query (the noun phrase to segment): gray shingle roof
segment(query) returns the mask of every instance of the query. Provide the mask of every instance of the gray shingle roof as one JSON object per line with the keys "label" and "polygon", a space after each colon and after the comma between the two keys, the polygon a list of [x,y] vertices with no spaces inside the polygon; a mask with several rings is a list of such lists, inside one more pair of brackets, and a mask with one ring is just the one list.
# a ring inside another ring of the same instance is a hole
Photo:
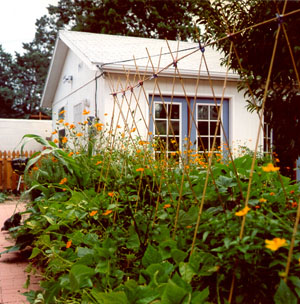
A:
{"label": "gray shingle roof", "polygon": [[[195,51],[195,53],[186,57],[178,62],[178,68],[191,71],[198,71],[201,57],[201,52],[197,43],[184,42],[170,41],[166,42],[165,40],[123,36],[70,31],[60,31],[59,36],[68,46],[82,55],[93,64],[104,64],[116,62],[116,65],[134,66],[133,55],[136,59],[138,67],[147,67],[151,68],[147,51],[148,50],[153,64],[156,68],[160,60],[159,68],[162,68],[173,62],[168,46],[168,43],[173,53],[174,58],[180,58]],[[210,47],[207,47],[204,54],[207,61],[210,72],[221,73],[226,73],[226,68],[220,66],[221,54]],[[201,70],[206,71],[204,63],[202,63]],[[120,61],[127,61],[122,63],[117,63]],[[165,54],[159,57],[160,53]]]}

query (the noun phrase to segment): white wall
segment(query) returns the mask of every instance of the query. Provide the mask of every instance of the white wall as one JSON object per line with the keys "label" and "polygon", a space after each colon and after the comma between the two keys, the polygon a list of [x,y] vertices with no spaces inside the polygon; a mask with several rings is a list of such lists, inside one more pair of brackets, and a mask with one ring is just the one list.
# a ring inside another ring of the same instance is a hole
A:
{"label": "white wall", "polygon": [[[84,109],[88,110],[92,113],[94,113],[95,95],[95,71],[89,70],[85,64],[69,49],[66,59],[60,78],[56,93],[54,98],[53,107],[53,128],[55,128],[59,110],[64,106],[66,111],[65,116],[65,120],[73,124],[73,119],[74,115],[73,111],[75,104],[82,103]],[[72,81],[64,81],[64,76],[72,76]]]}
{"label": "white wall", "polygon": [[[23,136],[27,134],[34,134],[42,136],[44,138],[51,137],[52,127],[52,120],[36,120],[14,119],[0,119],[0,151],[5,151],[20,150],[21,146],[20,142],[21,142]],[[41,145],[32,140],[28,142],[24,148],[24,151],[37,151],[42,149]]]}

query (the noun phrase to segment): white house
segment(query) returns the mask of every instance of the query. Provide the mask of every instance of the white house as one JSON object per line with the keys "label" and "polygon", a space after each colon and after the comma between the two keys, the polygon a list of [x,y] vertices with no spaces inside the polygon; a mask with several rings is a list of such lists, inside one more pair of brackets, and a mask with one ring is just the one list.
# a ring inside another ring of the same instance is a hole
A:
{"label": "white house", "polygon": [[[128,131],[134,127],[140,136],[146,138],[149,133],[153,136],[159,136],[165,143],[170,153],[175,149],[172,143],[176,143],[181,150],[186,136],[200,151],[199,132],[206,148],[209,149],[214,135],[218,113],[215,104],[223,101],[221,117],[223,125],[217,132],[217,145],[222,146],[227,136],[229,146],[246,145],[253,149],[256,140],[259,123],[257,115],[247,112],[243,92],[237,92],[238,75],[231,72],[226,74],[226,68],[220,65],[220,54],[211,48],[201,49],[197,43],[171,41],[70,31],[60,31],[57,40],[42,98],[42,107],[53,107],[53,128],[61,110],[65,110],[65,120],[71,123],[84,122],[83,110],[90,111],[90,116],[97,117],[103,123],[118,125]],[[263,145],[263,131],[259,142]]]}

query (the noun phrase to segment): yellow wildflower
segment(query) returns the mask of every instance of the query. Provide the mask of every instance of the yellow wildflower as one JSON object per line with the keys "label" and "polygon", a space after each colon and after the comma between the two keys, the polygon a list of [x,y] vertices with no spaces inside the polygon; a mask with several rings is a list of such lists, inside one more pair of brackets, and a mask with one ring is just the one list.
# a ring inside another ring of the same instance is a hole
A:
{"label": "yellow wildflower", "polygon": [[66,183],[67,183],[67,178],[63,178],[63,180],[62,178],[59,184],[62,185]]}
{"label": "yellow wildflower", "polygon": [[135,170],[137,171],[135,172],[143,172],[144,170],[144,168],[139,168]]}
{"label": "yellow wildflower", "polygon": [[62,139],[62,143],[67,143],[68,140],[67,137],[63,137]]}
{"label": "yellow wildflower", "polygon": [[265,203],[267,200],[263,198],[260,198],[259,201],[261,203]]}
{"label": "yellow wildflower", "polygon": [[61,115],[65,113],[67,111],[63,110],[59,112],[59,115]]}
{"label": "yellow wildflower", "polygon": [[287,245],[286,240],[284,239],[279,238],[275,238],[272,240],[265,240],[266,246],[265,244],[266,248],[267,248],[273,251],[275,251],[279,249],[279,248]]}
{"label": "yellow wildflower", "polygon": [[70,248],[72,244],[72,240],[69,240],[66,244],[66,248]]}
{"label": "yellow wildflower", "polygon": [[74,124],[70,124],[69,127],[71,129],[75,128],[75,125]]}
{"label": "yellow wildflower", "polygon": [[162,207],[165,209],[172,207],[171,206],[171,204],[166,204]]}
{"label": "yellow wildflower", "polygon": [[85,115],[87,115],[91,112],[86,110],[87,109],[84,109],[82,114]]}
{"label": "yellow wildflower", "polygon": [[108,215],[113,212],[112,210],[108,210],[103,213],[101,214],[105,216]]}
{"label": "yellow wildflower", "polygon": [[80,137],[84,135],[80,132],[79,132],[75,135],[78,137]]}
{"label": "yellow wildflower", "polygon": [[241,210],[235,213],[236,216],[243,216],[247,214],[249,212],[250,208],[247,206],[245,207]]}
{"label": "yellow wildflower", "polygon": [[115,196],[114,195],[114,192],[110,192],[107,194],[111,197]]}
{"label": "yellow wildflower", "polygon": [[58,143],[58,139],[56,137],[53,141],[54,143]]}
{"label": "yellow wildflower", "polygon": [[281,168],[277,167],[273,167],[275,166],[271,163],[268,163],[267,166],[263,166],[262,168],[264,172],[274,172],[279,170]]}
{"label": "yellow wildflower", "polygon": [[89,215],[91,216],[95,216],[98,212],[97,210],[92,210],[94,211],[91,211]]}
{"label": "yellow wildflower", "polygon": [[71,152],[67,155],[70,157],[75,153],[73,152]]}
{"label": "yellow wildflower", "polygon": [[101,161],[97,161],[96,164],[97,165],[101,164],[103,162]]}
{"label": "yellow wildflower", "polygon": [[57,130],[55,130],[51,133],[54,135],[57,134]]}

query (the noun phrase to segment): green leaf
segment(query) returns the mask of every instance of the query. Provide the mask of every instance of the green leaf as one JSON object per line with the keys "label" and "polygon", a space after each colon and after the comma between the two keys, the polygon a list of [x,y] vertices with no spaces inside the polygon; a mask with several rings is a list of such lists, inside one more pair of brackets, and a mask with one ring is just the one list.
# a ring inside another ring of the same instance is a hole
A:
{"label": "green leaf", "polygon": [[34,247],[30,256],[29,259],[31,259],[37,256],[41,251],[39,248],[35,247],[35,249]]}
{"label": "green leaf", "polygon": [[198,291],[194,292],[192,296],[192,300],[191,303],[194,304],[200,304],[205,303],[205,302],[209,295],[209,289],[208,287],[206,288],[200,292],[201,291]]}
{"label": "green leaf", "polygon": [[279,286],[275,294],[274,298],[275,304],[296,304],[298,303],[297,298],[284,281],[284,280],[281,279]]}
{"label": "green leaf", "polygon": [[126,295],[124,291],[105,293],[96,291],[95,289],[92,289],[91,294],[97,301],[98,303],[105,304],[129,304],[129,302]]}
{"label": "green leaf", "polygon": [[171,280],[169,280],[169,281],[166,285],[161,298],[161,303],[168,304],[178,304],[182,303],[183,298],[189,293],[184,289],[180,287]]}
{"label": "green leaf", "polygon": [[190,283],[193,277],[196,273],[195,273],[193,268],[189,265],[189,263],[180,262],[179,265],[179,271],[181,275],[183,280],[189,283]]}
{"label": "green leaf", "polygon": [[188,253],[178,249],[174,249],[171,251],[171,255],[174,260],[177,264],[184,261],[185,258],[187,257]]}
{"label": "green leaf", "polygon": [[154,263],[161,263],[162,261],[162,257],[160,253],[151,245],[148,245],[148,246],[142,259],[142,264],[146,267]]}
{"label": "green leaf", "polygon": [[92,282],[90,278],[95,274],[95,270],[91,268],[81,264],[76,264],[78,265],[73,265],[71,269],[69,274],[70,284],[72,291],[75,291],[81,288],[86,287],[92,287]]}

